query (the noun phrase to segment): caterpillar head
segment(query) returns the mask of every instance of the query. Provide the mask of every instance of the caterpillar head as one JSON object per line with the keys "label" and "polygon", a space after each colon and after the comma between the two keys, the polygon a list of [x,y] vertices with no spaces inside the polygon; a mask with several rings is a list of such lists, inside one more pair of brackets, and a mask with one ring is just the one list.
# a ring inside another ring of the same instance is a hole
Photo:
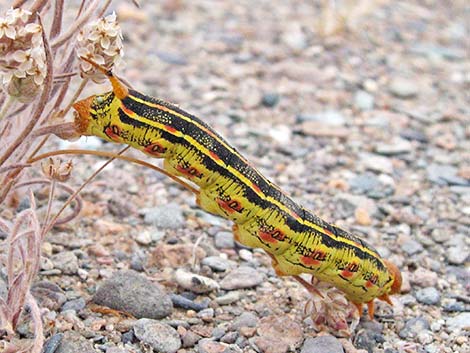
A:
{"label": "caterpillar head", "polygon": [[391,262],[387,260],[383,260],[384,263],[388,270],[391,274],[393,278],[393,281],[391,285],[390,289],[388,293],[385,293],[377,298],[388,303],[392,306],[393,304],[389,296],[390,293],[390,295],[394,294],[398,294],[400,292],[402,283],[402,278],[401,273],[397,266]]}
{"label": "caterpillar head", "polygon": [[387,260],[383,260],[388,270],[392,275],[393,277],[393,281],[390,290],[389,294],[396,294],[400,292],[402,283],[402,278],[401,273],[397,266],[391,262]]}
{"label": "caterpillar head", "polygon": [[88,136],[91,135],[98,136],[109,140],[110,137],[106,130],[111,125],[113,101],[116,98],[112,91],[99,95],[94,95],[79,101],[73,104],[73,108],[76,110],[74,121],[75,127],[78,133]]}
{"label": "caterpillar head", "polygon": [[75,119],[75,127],[78,132],[83,135],[94,135],[112,141],[119,142],[120,127],[112,124],[112,118],[116,115],[118,104],[112,104],[116,102],[118,103],[128,95],[128,90],[111,71],[91,60],[85,57],[80,58],[89,63],[108,78],[113,88],[113,91],[106,93],[89,97],[73,104],[73,108],[76,110]]}

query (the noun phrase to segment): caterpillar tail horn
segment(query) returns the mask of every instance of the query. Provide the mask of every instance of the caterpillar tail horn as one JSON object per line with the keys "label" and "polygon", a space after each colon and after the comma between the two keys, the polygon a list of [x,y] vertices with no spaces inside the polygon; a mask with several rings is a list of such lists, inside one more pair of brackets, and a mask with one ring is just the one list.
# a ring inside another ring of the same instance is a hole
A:
{"label": "caterpillar tail horn", "polygon": [[112,70],[110,70],[90,59],[86,57],[80,55],[80,59],[85,61],[92,65],[95,68],[107,76],[107,77],[111,83],[113,88],[113,91],[117,98],[121,99],[125,98],[128,94],[129,93],[127,87],[125,87],[121,81],[113,74]]}

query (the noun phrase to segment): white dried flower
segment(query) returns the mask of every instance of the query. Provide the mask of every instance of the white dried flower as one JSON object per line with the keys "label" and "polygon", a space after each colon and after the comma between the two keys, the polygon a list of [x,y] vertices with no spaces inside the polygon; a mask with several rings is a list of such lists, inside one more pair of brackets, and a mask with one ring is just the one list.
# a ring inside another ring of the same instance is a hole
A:
{"label": "white dried flower", "polygon": [[39,92],[47,73],[46,59],[45,54],[42,37],[42,27],[36,23],[28,23],[31,13],[20,8],[7,10],[5,16],[0,18],[0,74],[1,82],[8,94],[15,97],[22,102],[31,102]]}
{"label": "white dried flower", "polygon": [[325,282],[315,281],[313,284],[316,289],[322,293],[323,297],[311,293],[311,297],[307,302],[304,309],[304,314],[312,319],[312,323],[315,330],[320,331],[330,331],[335,332],[335,335],[342,337],[349,337],[355,328],[360,319],[358,313],[357,308],[348,301],[340,290]]}
{"label": "white dried flower", "polygon": [[[116,14],[113,12],[112,14],[88,24],[82,29],[77,37],[77,42],[76,49],[78,57],[85,57],[94,61],[99,64],[104,66],[109,69],[120,62],[123,54],[122,33],[119,25],[116,19]],[[88,77],[97,82],[101,82],[105,78],[102,73],[98,72],[91,64],[82,60],[80,66],[82,77]]]}

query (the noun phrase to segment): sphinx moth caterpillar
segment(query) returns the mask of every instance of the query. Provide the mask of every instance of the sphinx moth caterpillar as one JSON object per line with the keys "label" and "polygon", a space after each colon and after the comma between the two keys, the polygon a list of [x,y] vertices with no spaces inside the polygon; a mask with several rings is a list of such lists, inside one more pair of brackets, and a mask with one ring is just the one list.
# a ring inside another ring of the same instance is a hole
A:
{"label": "sphinx moth caterpillar", "polygon": [[363,305],[367,303],[371,319],[374,312],[373,300],[377,298],[392,304],[388,295],[400,292],[402,274],[394,264],[382,258],[375,249],[358,237],[323,220],[291,199],[277,186],[268,180],[233,147],[205,122],[174,105],[127,88],[109,71],[83,57],[107,75],[113,87],[113,91],[91,96],[72,105],[76,111],[75,126],[80,134],[97,136],[109,141],[129,145],[151,156],[164,159],[164,167],[169,173],[186,178],[198,186],[197,203],[202,209],[233,221],[233,232],[236,240],[245,245],[264,249],[272,258],[275,271],[280,276],[290,275],[311,274],[320,281],[325,281],[340,289],[351,302],[355,304],[361,314]]}

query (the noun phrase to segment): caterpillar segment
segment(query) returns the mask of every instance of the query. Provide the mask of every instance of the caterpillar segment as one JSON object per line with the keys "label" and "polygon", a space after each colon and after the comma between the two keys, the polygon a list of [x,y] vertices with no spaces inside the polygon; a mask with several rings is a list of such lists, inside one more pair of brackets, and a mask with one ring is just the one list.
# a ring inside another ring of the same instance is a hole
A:
{"label": "caterpillar segment", "polygon": [[235,240],[247,246],[263,248],[272,258],[275,271],[280,275],[291,275],[311,292],[319,294],[313,287],[299,276],[304,273],[331,284],[343,291],[348,299],[362,312],[363,303],[367,303],[369,315],[373,316],[373,300],[377,298],[392,304],[388,295],[400,292],[401,276],[397,267],[388,261],[381,258],[377,251],[357,237],[323,220],[296,203],[260,173],[234,148],[206,124],[196,117],[167,102],[147,96],[123,86],[113,74],[87,59],[83,58],[105,73],[112,83],[113,91],[89,97],[74,104],[76,129],[83,135],[94,135],[112,142],[125,143],[151,156],[164,159],[164,168],[171,173],[187,179],[201,187],[196,197],[197,203],[202,209],[235,222],[233,229]]}

